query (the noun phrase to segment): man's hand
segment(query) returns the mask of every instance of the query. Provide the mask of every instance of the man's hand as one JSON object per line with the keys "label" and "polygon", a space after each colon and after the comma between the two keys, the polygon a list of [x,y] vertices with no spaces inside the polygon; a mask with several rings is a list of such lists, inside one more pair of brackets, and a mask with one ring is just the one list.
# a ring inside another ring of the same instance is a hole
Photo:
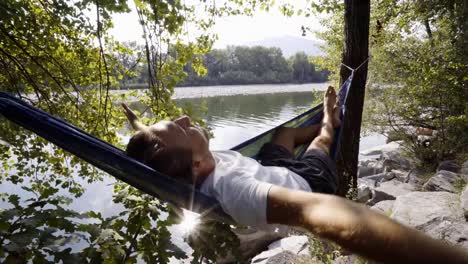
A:
{"label": "man's hand", "polygon": [[124,110],[123,111],[127,118],[133,129],[139,131],[144,129],[148,127],[144,125],[139,121],[139,119],[135,113],[124,103],[123,103],[121,104]]}

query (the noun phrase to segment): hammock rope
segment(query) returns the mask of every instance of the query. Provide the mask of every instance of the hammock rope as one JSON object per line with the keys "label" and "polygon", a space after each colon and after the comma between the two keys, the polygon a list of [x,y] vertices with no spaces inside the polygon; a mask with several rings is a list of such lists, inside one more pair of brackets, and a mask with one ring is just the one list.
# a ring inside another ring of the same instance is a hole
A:
{"label": "hammock rope", "polygon": [[[224,212],[219,204],[215,199],[204,194],[195,189],[193,185],[180,182],[149,167],[129,157],[120,149],[91,135],[86,132],[19,99],[4,92],[0,92],[0,114],[15,123],[31,131],[58,146],[115,177],[144,192],[176,206],[197,212],[212,219],[230,224],[234,223],[231,217]],[[246,156],[255,157],[260,147],[270,140],[276,129],[282,126],[293,127],[303,127],[319,123],[323,115],[323,103],[282,124],[242,143],[232,148]],[[331,149],[331,154],[335,159],[339,148],[341,128],[346,120],[343,119],[346,109],[346,101],[355,71],[364,64],[367,60],[354,70],[343,84],[338,94],[341,108],[341,115],[342,125],[336,130],[334,142]],[[295,155],[300,157],[306,149],[305,145],[296,147]]]}

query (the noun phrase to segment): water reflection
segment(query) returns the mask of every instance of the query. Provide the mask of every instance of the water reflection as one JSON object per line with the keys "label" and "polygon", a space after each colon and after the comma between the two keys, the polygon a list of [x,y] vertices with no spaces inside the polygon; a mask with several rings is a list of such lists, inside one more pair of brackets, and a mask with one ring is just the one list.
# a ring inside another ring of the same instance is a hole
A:
{"label": "water reflection", "polygon": [[[258,134],[282,123],[294,117],[299,113],[308,109],[311,105],[314,98],[312,92],[300,92],[296,93],[267,94],[255,95],[244,95],[224,96],[205,98],[179,99],[177,103],[180,107],[190,103],[196,112],[202,115],[204,119],[212,131],[214,136],[211,140],[210,145],[211,149],[216,150],[228,149]],[[206,108],[206,112],[202,111]]]}

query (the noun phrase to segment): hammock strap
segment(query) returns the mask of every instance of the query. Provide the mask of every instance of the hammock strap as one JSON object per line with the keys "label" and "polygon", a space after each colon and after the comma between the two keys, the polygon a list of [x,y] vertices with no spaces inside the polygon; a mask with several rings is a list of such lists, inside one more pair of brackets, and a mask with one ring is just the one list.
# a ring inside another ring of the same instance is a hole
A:
{"label": "hammock strap", "polygon": [[371,58],[369,57],[367,57],[359,66],[354,69],[347,65],[343,63],[341,63],[341,65],[347,68],[353,72],[357,71],[360,68]]}

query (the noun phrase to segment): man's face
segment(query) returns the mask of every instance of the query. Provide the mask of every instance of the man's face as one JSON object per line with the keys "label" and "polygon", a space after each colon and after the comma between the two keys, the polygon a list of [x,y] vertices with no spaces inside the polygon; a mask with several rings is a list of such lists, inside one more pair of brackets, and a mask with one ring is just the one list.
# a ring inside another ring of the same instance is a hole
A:
{"label": "man's face", "polygon": [[201,153],[205,152],[209,150],[209,141],[207,132],[203,129],[196,126],[192,125],[190,118],[186,116],[183,116],[173,121],[161,121],[149,127],[149,129],[158,136],[163,143],[168,147],[174,147],[187,148],[191,149],[194,154]]}

